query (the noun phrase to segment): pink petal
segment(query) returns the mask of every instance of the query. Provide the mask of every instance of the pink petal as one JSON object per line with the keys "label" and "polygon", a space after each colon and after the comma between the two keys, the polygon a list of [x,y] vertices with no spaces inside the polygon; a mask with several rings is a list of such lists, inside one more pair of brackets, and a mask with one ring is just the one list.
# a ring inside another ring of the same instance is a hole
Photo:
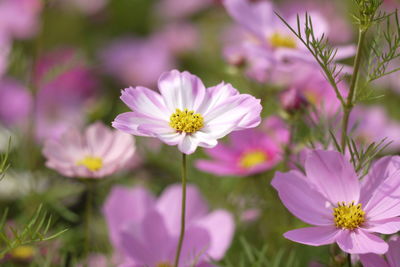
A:
{"label": "pink petal", "polygon": [[155,204],[155,199],[150,192],[143,188],[139,187],[131,189],[120,186],[114,186],[107,198],[103,207],[103,212],[105,216],[110,234],[110,238],[114,246],[120,249],[120,237],[119,233],[124,226],[133,222],[140,222],[148,210],[152,209]]}
{"label": "pink petal", "polygon": [[399,216],[394,218],[386,219],[378,221],[369,221],[367,227],[362,227],[367,231],[373,233],[375,232],[383,234],[392,234],[397,233],[400,229],[400,220]]}
{"label": "pink petal", "polygon": [[216,260],[220,260],[224,256],[232,241],[235,229],[234,219],[231,214],[223,210],[216,210],[203,218],[196,224],[207,229],[211,239],[210,246],[207,251],[207,253],[212,259]]}
{"label": "pink petal", "polygon": [[186,108],[193,111],[197,112],[199,108],[203,101],[205,94],[205,88],[201,80],[197,76],[193,75],[188,72],[180,72],[176,70],[172,70],[172,71],[162,74],[158,82],[158,86],[162,96],[171,114],[178,108],[182,110]]}
{"label": "pink petal", "polygon": [[241,171],[230,164],[226,162],[216,161],[202,160],[198,160],[195,164],[196,168],[197,168],[202,171],[211,173],[219,176],[223,176],[236,175]]}
{"label": "pink petal", "polygon": [[389,249],[386,255],[386,257],[390,267],[400,267],[400,238],[397,236],[393,236],[395,237],[391,237],[388,243],[389,245]]}
{"label": "pink petal", "polygon": [[[166,189],[164,191],[157,201],[157,209],[163,216],[165,220],[167,227],[172,234],[178,235],[180,228],[181,204],[181,200],[182,190],[180,184],[176,184],[170,186]],[[191,185],[187,185],[186,214],[186,220],[187,226],[193,221],[203,216],[207,213],[208,209],[207,205],[200,192],[195,186]]]}
{"label": "pink petal", "polygon": [[[164,121],[157,118],[138,113],[139,112],[126,112],[118,115],[112,123],[113,127],[126,133],[141,136],[147,136],[154,137],[155,135],[161,133],[157,130],[161,128],[164,129],[171,129],[168,125],[168,121]],[[146,125],[152,126],[153,128],[150,127],[146,128]]]}
{"label": "pink petal", "polygon": [[206,229],[200,227],[194,226],[189,226],[186,231],[182,247],[180,262],[179,266],[194,266],[194,263],[201,261],[205,258],[207,252],[210,246],[210,236]]}
{"label": "pink petal", "polygon": [[375,235],[368,233],[361,229],[357,229],[352,231],[346,230],[341,230],[337,238],[337,242],[339,246],[344,252],[352,254],[363,254],[370,253],[383,254],[387,252],[388,248],[388,244],[383,240]]}
{"label": "pink petal", "polygon": [[353,200],[356,204],[359,200],[360,188],[358,178],[350,162],[341,154],[335,151],[314,150],[309,153],[305,165],[305,169],[309,180],[316,188],[319,191],[334,205],[343,201],[350,204]]}
{"label": "pink petal", "polygon": [[[386,262],[382,257],[376,254],[361,254],[360,256],[359,254],[360,260],[361,262],[364,267],[389,267],[389,266]],[[390,267],[393,267],[392,266],[391,264]]]}
{"label": "pink petal", "polygon": [[134,88],[130,87],[122,91],[121,99],[128,107],[132,109],[132,111],[137,112],[150,117],[158,118],[162,120],[169,120],[170,115],[172,114],[167,108],[162,97],[157,93],[147,88],[143,87],[138,87]]}
{"label": "pink petal", "polygon": [[364,211],[366,212],[368,219],[372,221],[390,218],[400,216],[400,169],[394,172],[379,185],[373,193],[367,204],[365,206]]}
{"label": "pink petal", "polygon": [[291,171],[286,173],[277,172],[271,184],[278,191],[280,199],[289,210],[290,212],[303,221],[313,225],[332,225],[333,221],[332,208],[326,207],[327,199],[315,190],[313,190],[307,182],[306,177],[297,171]]}
{"label": "pink petal", "polygon": [[335,242],[336,237],[339,233],[339,230],[333,226],[318,226],[315,227],[302,228],[286,232],[284,235],[284,237],[292,241],[308,245],[314,246],[318,246],[330,244]]}

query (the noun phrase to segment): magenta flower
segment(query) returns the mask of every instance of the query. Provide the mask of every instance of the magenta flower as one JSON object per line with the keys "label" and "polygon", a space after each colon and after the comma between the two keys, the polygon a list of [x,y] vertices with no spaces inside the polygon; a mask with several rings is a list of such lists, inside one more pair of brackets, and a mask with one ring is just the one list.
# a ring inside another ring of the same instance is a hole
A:
{"label": "magenta flower", "polygon": [[[181,185],[172,185],[167,188],[158,199],[145,189],[138,187],[130,189],[118,186],[113,188],[104,206],[103,210],[108,224],[111,242],[116,250],[123,255],[124,267],[154,266],[172,266],[179,237],[179,225],[181,213]],[[210,266],[207,262],[211,259],[218,260],[222,258],[231,243],[235,226],[231,214],[224,210],[208,211],[207,205],[197,188],[189,184],[187,191],[186,229],[180,263],[180,267],[192,266],[201,267]]]}
{"label": "magenta flower", "polygon": [[198,146],[209,148],[215,147],[218,139],[223,137],[233,131],[256,127],[260,122],[260,116],[261,108],[260,101],[247,94],[241,94],[229,84],[222,83],[216,86],[206,89],[202,82],[198,77],[186,72],[172,71],[164,73],[159,80],[158,85],[161,95],[145,87],[128,88],[122,91],[121,100],[134,111],[118,115],[112,124],[116,128],[127,133],[142,136],[156,137],[168,145],[177,145],[181,153],[190,154],[194,152]]}
{"label": "magenta flower", "polygon": [[305,222],[315,226],[290,231],[283,234],[286,238],[299,243],[315,246],[337,243],[342,250],[348,253],[355,254],[375,253],[382,254],[388,250],[387,243],[372,233],[391,234],[396,233],[400,228],[400,168],[400,157],[385,157],[377,161],[371,168],[367,176],[360,182],[352,166],[345,156],[335,151],[314,150],[308,154],[305,164],[306,175],[294,170],[286,173],[277,173],[272,182],[273,187],[278,191],[281,200],[291,213]]}
{"label": "magenta flower", "polygon": [[272,169],[282,158],[282,147],[269,136],[265,133],[258,129],[247,129],[249,130],[238,131],[233,133],[229,136],[230,140],[230,144],[225,144],[219,143],[216,147],[204,150],[213,160],[198,160],[196,163],[196,167],[203,171],[212,173],[216,175],[223,176],[233,175],[236,176],[246,176],[266,171]]}
{"label": "magenta flower", "polygon": [[398,267],[400,262],[400,238],[397,236],[392,236],[388,242],[389,247],[388,252],[384,255],[386,256],[386,260],[382,257],[378,255],[374,254],[366,254],[360,255],[360,260],[364,267]]}
{"label": "magenta flower", "polygon": [[13,126],[17,124],[21,124],[27,121],[29,115],[32,110],[33,102],[31,94],[25,86],[14,80],[7,78],[3,78],[0,82],[0,124],[4,124],[6,126]]}
{"label": "magenta flower", "polygon": [[133,137],[118,131],[114,131],[108,128],[102,123],[98,122],[89,126],[82,135],[77,129],[71,129],[65,132],[59,140],[50,139],[44,143],[43,153],[47,160],[46,166],[57,171],[65,176],[80,178],[101,178],[112,174],[125,167],[133,157],[135,150],[135,143]]}

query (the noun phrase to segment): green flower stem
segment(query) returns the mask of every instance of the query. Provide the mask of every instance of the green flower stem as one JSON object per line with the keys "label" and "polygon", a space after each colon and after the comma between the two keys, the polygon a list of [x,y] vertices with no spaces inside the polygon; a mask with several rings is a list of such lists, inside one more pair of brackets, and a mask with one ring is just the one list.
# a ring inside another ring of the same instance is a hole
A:
{"label": "green flower stem", "polygon": [[87,267],[88,265],[90,249],[90,233],[91,217],[92,213],[93,193],[93,181],[89,181],[85,178],[84,182],[86,186],[87,196],[86,195],[85,216],[85,230],[84,251],[84,262],[85,262],[84,266]]}
{"label": "green flower stem", "polygon": [[182,196],[181,217],[181,221],[180,236],[177,249],[174,263],[174,267],[178,267],[183,242],[184,238],[185,230],[185,223],[186,203],[186,185],[187,179],[186,154],[182,154]]}
{"label": "green flower stem", "polygon": [[341,141],[341,147],[344,154],[346,147],[346,139],[349,121],[350,114],[355,104],[356,99],[357,95],[357,84],[360,71],[362,55],[363,48],[366,36],[367,29],[360,29],[358,39],[358,43],[356,55],[353,68],[353,73],[349,90],[349,93],[345,104],[343,107],[343,112],[344,112],[342,124]]}
{"label": "green flower stem", "polygon": [[352,267],[351,254],[347,254],[347,258],[348,264],[349,267]]}

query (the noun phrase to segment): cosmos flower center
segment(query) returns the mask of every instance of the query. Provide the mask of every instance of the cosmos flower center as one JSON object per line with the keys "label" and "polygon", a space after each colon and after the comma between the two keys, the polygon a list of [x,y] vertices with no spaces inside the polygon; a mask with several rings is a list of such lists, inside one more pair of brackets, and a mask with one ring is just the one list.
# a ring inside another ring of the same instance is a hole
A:
{"label": "cosmos flower center", "polygon": [[183,132],[188,133],[194,133],[199,130],[204,126],[204,120],[201,114],[195,112],[191,110],[185,109],[183,111],[179,109],[176,109],[175,113],[174,113],[170,116],[170,120],[169,124],[172,128],[181,133]]}
{"label": "cosmos flower center", "polygon": [[296,41],[290,36],[286,35],[283,35],[277,32],[276,32],[272,34],[268,39],[271,45],[272,46],[276,48],[282,47],[287,48],[291,48],[293,49],[297,47]]}
{"label": "cosmos flower center", "polygon": [[76,163],[77,166],[83,166],[87,168],[88,170],[92,171],[96,171],[100,170],[103,166],[103,162],[101,158],[97,157],[90,156],[86,156],[86,157]]}
{"label": "cosmos flower center", "polygon": [[156,263],[156,267],[173,267],[173,265],[167,262],[161,262],[157,264]]}
{"label": "cosmos flower center", "polygon": [[355,206],[354,201],[349,204],[347,204],[344,202],[339,202],[337,207],[333,209],[333,213],[336,227],[340,228],[345,229],[353,230],[357,228],[363,223],[365,222],[365,213],[362,209],[362,204],[360,203],[356,205]]}
{"label": "cosmos flower center", "polygon": [[252,151],[245,153],[240,160],[239,165],[240,163],[240,166],[247,169],[250,168],[254,167],[268,160],[268,155],[266,155],[266,153],[262,151]]}

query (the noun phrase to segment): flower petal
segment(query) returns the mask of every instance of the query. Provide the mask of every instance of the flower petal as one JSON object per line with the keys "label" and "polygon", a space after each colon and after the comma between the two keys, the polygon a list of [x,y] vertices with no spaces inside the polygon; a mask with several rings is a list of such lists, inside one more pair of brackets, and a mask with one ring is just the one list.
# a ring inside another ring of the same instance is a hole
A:
{"label": "flower petal", "polygon": [[318,226],[316,227],[312,227],[296,229],[285,233],[284,237],[292,241],[308,245],[314,246],[318,246],[330,244],[335,242],[336,237],[340,231],[333,226]]}
{"label": "flower petal", "polygon": [[153,137],[160,133],[157,130],[160,128],[167,129],[168,125],[168,121],[164,121],[154,117],[149,116],[136,112],[126,112],[118,115],[112,123],[113,127],[126,133],[142,136],[148,136]]}
{"label": "flower petal", "polygon": [[397,236],[392,236],[388,242],[389,246],[389,249],[387,253],[386,252],[386,257],[390,267],[400,267],[400,238]]}
{"label": "flower petal", "polygon": [[199,107],[203,102],[205,94],[205,87],[202,82],[197,76],[193,75],[188,72],[180,72],[176,70],[171,71],[162,74],[158,82],[158,86],[162,96],[171,114],[178,108],[182,110],[186,108],[193,111],[197,112]]}
{"label": "flower petal", "polygon": [[394,218],[386,219],[378,221],[369,221],[367,227],[363,227],[366,231],[374,233],[375,232],[383,234],[392,234],[397,233],[400,229],[400,220],[399,216]]}
{"label": "flower petal", "polygon": [[369,253],[371,254],[363,254],[359,255],[360,259],[361,262],[364,267],[389,267],[389,266],[386,262],[383,257],[379,256],[380,255]]}
{"label": "flower petal", "polygon": [[216,210],[198,221],[196,224],[207,229],[211,239],[210,246],[207,251],[208,255],[215,260],[220,260],[224,255],[226,251],[231,243],[234,233],[235,227],[234,220],[231,214],[223,210]]}
{"label": "flower petal", "polygon": [[[163,216],[165,220],[167,226],[170,232],[178,235],[180,228],[181,205],[182,189],[180,184],[176,184],[168,187],[159,198],[157,202],[157,209]],[[207,212],[208,208],[205,201],[201,195],[200,191],[196,187],[192,185],[187,185],[186,212],[186,223],[189,225],[193,220],[203,217]]]}
{"label": "flower petal", "polygon": [[341,153],[334,151],[313,150],[309,153],[305,165],[305,169],[309,180],[316,188],[320,192],[334,205],[335,205],[339,202],[351,203],[353,200],[356,204],[359,200],[360,188],[358,178],[350,162]]}
{"label": "flower petal", "polygon": [[299,171],[292,171],[285,173],[277,172],[271,183],[274,188],[278,191],[281,200],[291,213],[303,221],[313,225],[333,225],[333,220],[332,209],[326,206],[327,201],[325,197],[315,190],[313,190],[307,182],[305,177]]}
{"label": "flower petal", "polygon": [[352,254],[363,254],[370,253],[383,254],[387,252],[388,248],[388,244],[383,240],[375,235],[369,233],[361,229],[357,229],[352,231],[346,230],[341,230],[341,231],[337,238],[337,242],[339,246],[344,252]]}

